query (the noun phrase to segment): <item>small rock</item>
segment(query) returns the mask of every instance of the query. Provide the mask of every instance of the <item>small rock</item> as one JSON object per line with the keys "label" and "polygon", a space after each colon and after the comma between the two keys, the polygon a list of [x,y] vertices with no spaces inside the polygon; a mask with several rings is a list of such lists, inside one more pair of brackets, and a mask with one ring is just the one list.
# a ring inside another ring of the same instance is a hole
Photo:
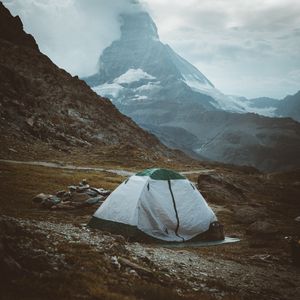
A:
{"label": "small rock", "polygon": [[56,196],[51,195],[51,196],[46,199],[45,199],[41,202],[41,206],[45,208],[50,208],[55,205],[59,204],[61,201],[61,199]]}
{"label": "small rock", "polygon": [[300,216],[299,216],[295,218],[294,221],[299,222],[300,222]]}
{"label": "small rock", "polygon": [[103,198],[103,196],[98,196],[96,197],[90,198],[85,201],[85,203],[89,205],[93,205],[99,203]]}
{"label": "small rock", "polygon": [[53,195],[41,193],[37,195],[31,200],[35,203],[41,203],[45,200],[51,197]]}
{"label": "small rock", "polygon": [[66,191],[64,190],[60,190],[62,191],[58,191],[56,194],[57,197],[63,197],[65,195]]}
{"label": "small rock", "polygon": [[34,119],[32,118],[28,118],[27,117],[26,122],[31,128],[34,124]]}
{"label": "small rock", "polygon": [[76,202],[83,202],[89,199],[91,197],[88,194],[75,192],[76,193],[72,193],[70,199],[71,201]]}
{"label": "small rock", "polygon": [[255,260],[266,261],[271,259],[271,255],[267,254],[256,254],[258,255],[254,255],[250,257],[250,259]]}
{"label": "small rock", "polygon": [[91,189],[88,189],[85,193],[89,195],[91,197],[97,197],[99,194],[95,191]]}
{"label": "small rock", "polygon": [[118,270],[119,268],[120,270],[121,266],[119,262],[117,257],[116,256],[112,256],[111,259],[112,266],[113,264]]}
{"label": "small rock", "polygon": [[152,271],[149,269],[132,262],[129,260],[125,258],[119,258],[119,262],[123,265],[131,268],[137,271],[138,273],[146,275],[152,275]]}
{"label": "small rock", "polygon": [[87,191],[90,187],[87,183],[86,185],[81,185],[76,187],[76,191],[79,192],[83,192]]}
{"label": "small rock", "polygon": [[72,186],[68,186],[69,191],[71,192],[75,192],[77,188],[77,186],[71,185]]}
{"label": "small rock", "polygon": [[139,277],[138,273],[134,270],[132,269],[130,269],[128,273],[136,277]]}
{"label": "small rock", "polygon": [[102,188],[95,188],[91,187],[90,190],[92,190],[103,196],[108,196],[111,192],[110,190],[106,190]]}
{"label": "small rock", "polygon": [[80,183],[80,185],[87,185],[88,183],[86,179],[83,179]]}
{"label": "small rock", "polygon": [[18,153],[18,151],[12,148],[9,148],[8,150],[15,153]]}

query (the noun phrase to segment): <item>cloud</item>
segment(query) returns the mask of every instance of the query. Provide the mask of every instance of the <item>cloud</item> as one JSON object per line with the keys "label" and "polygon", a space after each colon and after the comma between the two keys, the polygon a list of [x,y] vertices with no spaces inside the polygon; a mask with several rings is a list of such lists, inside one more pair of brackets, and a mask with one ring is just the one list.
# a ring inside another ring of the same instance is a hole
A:
{"label": "cloud", "polygon": [[118,14],[125,12],[133,12],[141,9],[145,9],[150,12],[156,22],[162,42],[169,44],[175,51],[195,65],[224,93],[237,94],[250,97],[267,96],[281,98],[288,93],[294,93],[300,89],[299,81],[293,79],[296,71],[300,69],[300,0],[254,0],[250,1],[232,0],[140,0],[141,5],[131,0],[4,0],[4,4],[15,14],[19,14],[24,23],[25,29],[34,35],[42,51],[50,57],[54,62],[74,75],[85,76],[95,72],[100,54],[111,42],[119,37],[120,33]]}
{"label": "cloud", "polygon": [[294,93],[300,89],[300,82],[290,80],[290,72],[300,68],[300,2],[296,0],[254,0],[250,1],[230,0],[189,0],[185,1],[179,0],[173,0],[171,6],[168,0],[147,0],[149,9],[158,26],[161,39],[169,44],[174,50],[197,66],[219,89],[226,93],[233,94],[238,94],[250,97],[267,96],[280,98],[289,93]]}
{"label": "cloud", "polygon": [[87,1],[83,0],[19,0],[4,0],[3,3],[15,15],[20,15],[26,31],[33,34],[39,45],[42,52],[48,55],[56,64],[65,69],[74,75],[86,76],[96,71],[97,62],[102,51],[107,46],[120,35],[118,16],[121,12],[133,12],[141,9],[141,6],[136,4],[131,0],[91,0]]}

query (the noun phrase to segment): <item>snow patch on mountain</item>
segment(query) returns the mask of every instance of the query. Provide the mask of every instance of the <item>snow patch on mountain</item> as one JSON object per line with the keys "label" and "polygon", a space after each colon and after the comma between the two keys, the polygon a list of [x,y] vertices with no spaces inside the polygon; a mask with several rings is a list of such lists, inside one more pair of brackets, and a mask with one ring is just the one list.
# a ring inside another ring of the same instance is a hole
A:
{"label": "snow patch on mountain", "polygon": [[130,69],[125,73],[120,76],[113,81],[114,83],[121,84],[129,84],[140,81],[141,80],[152,80],[157,79],[146,72],[139,68],[140,69]]}
{"label": "snow patch on mountain", "polygon": [[183,82],[189,86],[193,91],[208,95],[212,97],[216,101],[211,103],[215,108],[231,112],[240,113],[254,113],[265,116],[270,117],[275,116],[276,107],[259,107],[253,106],[253,102],[247,98],[236,96],[230,95],[226,95],[221,92],[217,89],[209,84],[199,80],[193,76],[189,75],[190,76],[183,75]]}
{"label": "snow patch on mountain", "polygon": [[159,80],[158,82],[150,82],[144,85],[142,85],[135,89],[136,92],[146,92],[157,89],[161,88]]}
{"label": "snow patch on mountain", "polygon": [[[92,88],[99,95],[116,99],[120,96],[121,92],[131,89],[126,86],[140,81],[151,80],[155,80],[156,78],[139,68],[140,69],[130,69],[123,74],[118,77],[114,79],[112,83],[105,83]],[[138,94],[134,96],[130,100],[144,100],[148,98],[144,95],[140,95],[140,93],[148,92],[148,91],[159,88],[159,81],[157,82],[149,82],[138,87],[132,90]]]}
{"label": "snow patch on mountain", "polygon": [[148,99],[148,97],[144,95],[136,95],[131,99],[134,101],[143,101]]}

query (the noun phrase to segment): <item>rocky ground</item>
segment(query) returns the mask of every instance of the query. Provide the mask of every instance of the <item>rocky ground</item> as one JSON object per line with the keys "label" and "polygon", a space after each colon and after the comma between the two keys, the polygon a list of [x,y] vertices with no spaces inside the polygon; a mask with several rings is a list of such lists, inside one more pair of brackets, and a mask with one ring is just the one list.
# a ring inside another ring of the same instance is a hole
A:
{"label": "rocky ground", "polygon": [[88,206],[64,210],[53,210],[37,206],[31,201],[35,195],[42,192],[49,194],[59,191],[85,178],[91,186],[113,189],[126,177],[111,172],[88,169],[76,170],[0,162],[0,193],[1,197],[0,244],[1,282],[1,299],[132,299],[254,299],[300,299],[300,270],[292,260],[289,243],[285,240],[285,236],[299,236],[300,225],[294,219],[300,215],[299,204],[299,173],[271,174],[263,174],[251,169],[239,170],[221,167],[214,167],[198,169],[194,173],[185,169],[190,179],[199,184],[201,190],[225,227],[226,235],[240,237],[241,243],[210,247],[194,248],[184,245],[180,248],[126,241],[123,237],[96,230],[92,230],[85,226],[96,207]]}

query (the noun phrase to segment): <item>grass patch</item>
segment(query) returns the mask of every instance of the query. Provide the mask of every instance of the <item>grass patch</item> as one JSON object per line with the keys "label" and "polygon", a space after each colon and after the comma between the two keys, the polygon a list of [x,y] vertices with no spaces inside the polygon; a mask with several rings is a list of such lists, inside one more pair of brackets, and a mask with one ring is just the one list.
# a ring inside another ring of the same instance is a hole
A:
{"label": "grass patch", "polygon": [[68,185],[77,184],[83,179],[86,179],[92,187],[102,187],[106,189],[115,189],[124,179],[124,177],[106,172],[84,171],[77,171],[43,167],[38,166],[20,165],[22,164],[16,165],[0,162],[0,211],[2,214],[17,215],[24,215],[34,208],[31,200],[37,193],[53,193],[60,190],[67,190]]}

